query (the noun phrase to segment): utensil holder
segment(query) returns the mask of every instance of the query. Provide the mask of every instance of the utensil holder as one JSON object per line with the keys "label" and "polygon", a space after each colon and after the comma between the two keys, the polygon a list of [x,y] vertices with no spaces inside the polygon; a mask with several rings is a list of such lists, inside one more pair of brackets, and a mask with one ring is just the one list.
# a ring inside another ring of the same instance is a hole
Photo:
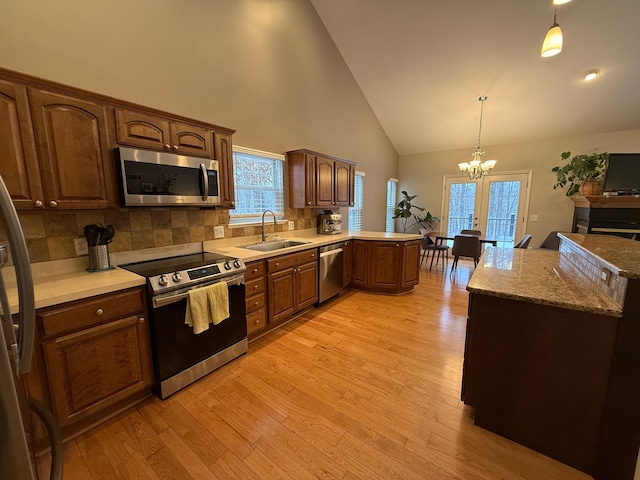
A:
{"label": "utensil holder", "polygon": [[106,245],[88,246],[89,258],[89,271],[98,271],[110,269],[112,268],[109,263],[108,245],[104,244]]}

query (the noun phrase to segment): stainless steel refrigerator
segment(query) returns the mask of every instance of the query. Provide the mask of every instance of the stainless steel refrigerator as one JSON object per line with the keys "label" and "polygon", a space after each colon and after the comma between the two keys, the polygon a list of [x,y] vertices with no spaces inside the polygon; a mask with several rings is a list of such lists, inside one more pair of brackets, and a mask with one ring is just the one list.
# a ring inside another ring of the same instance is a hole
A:
{"label": "stainless steel refrigerator", "polygon": [[[21,226],[6,185],[0,175],[0,231],[7,235],[0,235],[0,439],[0,479],[39,480],[32,443],[31,409],[35,412],[45,425],[49,433],[52,455],[50,479],[62,479],[62,446],[60,433],[53,416],[40,402],[30,397],[23,382],[23,375],[30,370],[34,344],[35,320],[35,307],[32,276],[27,248]],[[15,274],[15,282],[18,293],[18,307],[11,311],[5,283],[13,283],[7,268],[3,268],[8,261],[9,253],[13,262]]]}

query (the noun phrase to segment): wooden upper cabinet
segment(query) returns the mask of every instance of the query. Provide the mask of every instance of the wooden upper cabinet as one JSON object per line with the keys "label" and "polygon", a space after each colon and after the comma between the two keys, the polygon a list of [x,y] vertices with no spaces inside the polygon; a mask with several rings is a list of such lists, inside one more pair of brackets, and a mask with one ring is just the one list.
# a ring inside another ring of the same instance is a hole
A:
{"label": "wooden upper cabinet", "polygon": [[334,166],[335,188],[334,199],[335,205],[342,206],[349,206],[354,204],[353,187],[355,172],[353,165],[343,162],[336,161]]}
{"label": "wooden upper cabinet", "polygon": [[214,136],[215,140],[215,158],[219,163],[219,186],[220,202],[219,206],[223,208],[235,208],[235,195],[233,169],[233,156],[231,135],[223,134],[215,132]]}
{"label": "wooden upper cabinet", "polygon": [[354,202],[353,188],[355,175],[355,164],[332,157],[303,149],[287,152],[287,156],[289,175],[289,204],[290,208],[319,207],[353,206]]}
{"label": "wooden upper cabinet", "polygon": [[41,178],[45,193],[44,204],[45,208],[104,208],[114,205],[115,197],[115,188],[113,172],[114,163],[108,135],[108,107],[94,102],[34,88],[29,88],[30,104],[41,169]]}
{"label": "wooden upper cabinet", "polygon": [[335,205],[335,199],[334,160],[318,156],[316,160],[316,200],[315,205],[320,206],[328,206],[330,207]]}
{"label": "wooden upper cabinet", "polygon": [[173,153],[206,157],[212,157],[212,139],[211,131],[199,126],[176,122],[163,117],[144,112],[121,109],[116,109],[117,138],[119,143],[157,150],[169,151]]}
{"label": "wooden upper cabinet", "polygon": [[0,173],[14,202],[15,207],[19,209],[32,208],[43,205],[43,194],[35,143],[26,87],[8,81],[0,80]]}

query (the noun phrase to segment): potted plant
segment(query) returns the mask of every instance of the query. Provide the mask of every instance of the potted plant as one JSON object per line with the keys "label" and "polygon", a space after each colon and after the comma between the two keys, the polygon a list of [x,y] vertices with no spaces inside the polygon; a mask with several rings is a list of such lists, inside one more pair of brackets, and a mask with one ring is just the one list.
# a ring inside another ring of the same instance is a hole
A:
{"label": "potted plant", "polygon": [[[571,158],[565,165],[552,168],[552,172],[556,173],[557,181],[553,188],[569,186],[566,192],[567,197],[577,193],[584,195],[598,195],[602,193],[602,183],[608,162],[608,153],[604,153],[597,153],[577,155]],[[561,160],[567,160],[571,155],[569,151],[561,153]]]}
{"label": "potted plant", "polygon": [[[394,211],[393,219],[401,218],[404,233],[411,227],[417,224],[422,225],[429,228],[433,228],[433,223],[440,220],[436,217],[431,215],[428,210],[422,217],[419,213],[414,213],[411,209],[415,209],[420,212],[424,212],[425,208],[411,203],[413,199],[417,197],[417,195],[409,195],[406,191],[402,191],[403,199],[399,202]],[[407,222],[411,218],[415,221],[407,226]]]}

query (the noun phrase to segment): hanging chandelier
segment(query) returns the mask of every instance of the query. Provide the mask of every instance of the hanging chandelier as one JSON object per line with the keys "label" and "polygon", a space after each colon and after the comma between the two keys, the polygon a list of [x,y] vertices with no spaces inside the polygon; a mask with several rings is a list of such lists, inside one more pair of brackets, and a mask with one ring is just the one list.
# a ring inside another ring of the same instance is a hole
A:
{"label": "hanging chandelier", "polygon": [[481,109],[478,139],[478,145],[476,149],[472,154],[472,158],[471,162],[459,163],[458,166],[461,172],[468,176],[469,179],[476,180],[480,179],[489,174],[492,168],[496,165],[497,161],[495,160],[490,160],[482,161],[482,159],[485,154],[482,150],[480,145],[483,111],[484,103],[487,99],[487,96],[482,96],[477,99],[481,102]]}

